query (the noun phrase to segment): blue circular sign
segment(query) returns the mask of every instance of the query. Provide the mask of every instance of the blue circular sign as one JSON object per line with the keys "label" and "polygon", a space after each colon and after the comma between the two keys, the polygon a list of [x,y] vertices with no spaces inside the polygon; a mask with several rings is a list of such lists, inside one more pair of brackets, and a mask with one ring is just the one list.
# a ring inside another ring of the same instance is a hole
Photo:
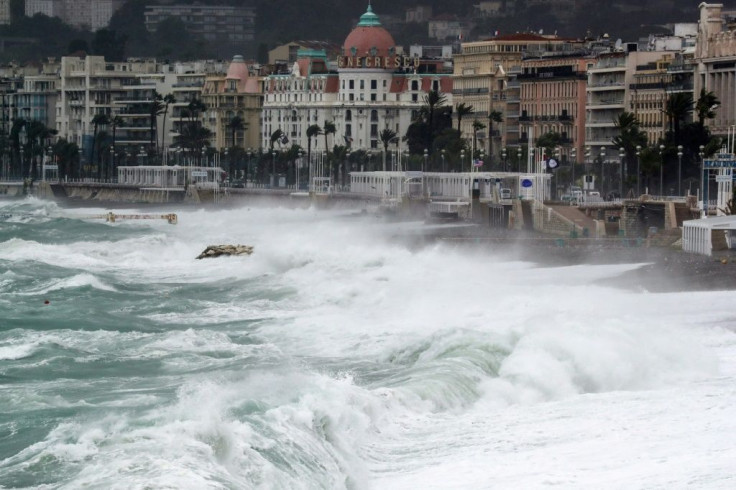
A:
{"label": "blue circular sign", "polygon": [[533,183],[532,180],[528,179],[523,179],[521,182],[521,186],[525,188],[527,188],[532,187]]}

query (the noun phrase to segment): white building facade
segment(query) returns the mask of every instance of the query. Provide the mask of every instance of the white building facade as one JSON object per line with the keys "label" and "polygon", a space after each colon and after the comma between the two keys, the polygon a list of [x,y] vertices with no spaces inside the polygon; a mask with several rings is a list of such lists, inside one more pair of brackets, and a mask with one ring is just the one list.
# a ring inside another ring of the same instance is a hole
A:
{"label": "white building facade", "polygon": [[[338,57],[337,64],[328,60],[324,51],[303,51],[288,73],[270,75],[265,79],[262,121],[262,148],[270,148],[272,135],[279,129],[287,136],[276,143],[281,146],[295,144],[306,149],[308,145],[306,131],[311,124],[324,128],[326,122],[333,123],[337,131],[326,140],[323,135],[311,142],[312,150],[322,151],[335,145],[347,145],[353,150],[377,150],[383,148],[379,135],[382,129],[392,129],[398,136],[390,150],[400,149],[402,137],[424,103],[424,98],[432,89],[446,96],[446,105],[452,105],[452,87],[451,73],[420,73],[421,59],[401,55],[391,35],[383,27],[369,5],[357,26],[347,37],[343,46],[343,56]],[[436,67],[444,66],[442,61],[438,61]]]}

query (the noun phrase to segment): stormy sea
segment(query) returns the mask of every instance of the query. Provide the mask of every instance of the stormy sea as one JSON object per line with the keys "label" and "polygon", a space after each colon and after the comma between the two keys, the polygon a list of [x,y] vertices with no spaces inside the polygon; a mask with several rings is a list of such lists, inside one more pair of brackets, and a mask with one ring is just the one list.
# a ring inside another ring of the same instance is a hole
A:
{"label": "stormy sea", "polygon": [[[441,240],[420,244],[403,237],[427,232],[424,222],[394,222],[350,211],[264,207],[178,210],[178,225],[162,220],[118,220],[113,223],[97,218],[107,209],[65,208],[48,201],[0,201],[0,488],[80,489],[533,489],[537,488],[634,489],[736,489],[736,317],[733,291],[655,293],[641,287],[609,287],[605,279],[618,277],[642,264],[546,265],[513,258],[495,248],[468,247]],[[198,260],[194,257],[210,244],[253,245],[253,255]],[[146,209],[126,209],[117,213],[149,213]]]}

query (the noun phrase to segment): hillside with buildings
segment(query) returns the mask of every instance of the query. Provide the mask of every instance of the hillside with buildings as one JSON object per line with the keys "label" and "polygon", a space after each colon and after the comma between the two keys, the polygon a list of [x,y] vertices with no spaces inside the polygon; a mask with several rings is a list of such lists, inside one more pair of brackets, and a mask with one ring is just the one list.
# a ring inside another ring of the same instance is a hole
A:
{"label": "hillside with buildings", "polygon": [[[663,193],[674,178],[679,184],[697,176],[697,163],[736,123],[732,105],[734,14],[719,6],[703,4],[696,16],[640,39],[618,39],[610,35],[572,37],[546,32],[501,32],[475,39],[447,36],[426,42],[404,43],[399,40],[400,28],[371,8],[352,12],[357,18],[337,41],[295,37],[282,44],[266,47],[257,59],[245,49],[256,41],[241,43],[243,54],[186,59],[123,55],[114,37],[94,36],[87,52],[81,42],[71,54],[31,63],[8,63],[1,68],[2,116],[0,148],[8,178],[28,171],[20,156],[50,150],[66,163],[65,176],[100,176],[122,163],[169,162],[188,156],[220,155],[242,172],[246,161],[263,174],[266,162],[285,167],[305,153],[320,152],[345,174],[351,168],[375,168],[382,152],[389,167],[406,152],[423,168],[457,169],[472,158],[486,161],[488,168],[518,168],[532,147],[556,156],[561,165],[556,174],[571,181],[592,170],[596,180],[658,187]],[[161,22],[160,6],[148,8],[148,25]],[[682,165],[678,176],[662,168],[675,160]],[[410,22],[415,20],[428,12],[412,9],[404,12]],[[34,130],[34,137],[21,142],[21,129]]]}

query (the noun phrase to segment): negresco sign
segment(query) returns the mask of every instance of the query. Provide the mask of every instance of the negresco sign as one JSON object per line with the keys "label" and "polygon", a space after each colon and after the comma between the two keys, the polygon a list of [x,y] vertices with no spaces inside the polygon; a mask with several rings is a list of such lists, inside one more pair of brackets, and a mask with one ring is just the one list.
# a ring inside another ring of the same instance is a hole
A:
{"label": "negresco sign", "polygon": [[418,57],[413,57],[394,55],[396,56],[340,56],[337,58],[338,64],[338,68],[379,68],[390,69],[419,67],[420,61]]}

